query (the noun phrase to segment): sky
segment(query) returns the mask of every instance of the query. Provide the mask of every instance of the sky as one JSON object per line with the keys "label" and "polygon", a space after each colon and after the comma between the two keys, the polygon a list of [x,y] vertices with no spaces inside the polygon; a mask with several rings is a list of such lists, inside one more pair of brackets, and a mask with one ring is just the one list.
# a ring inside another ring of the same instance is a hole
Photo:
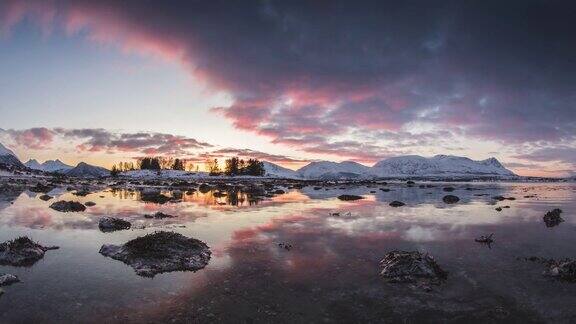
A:
{"label": "sky", "polygon": [[315,160],[351,160],[370,165],[388,157],[410,154],[429,156],[445,153],[479,159],[495,157],[520,175],[557,176],[574,175],[576,160],[576,3],[569,1],[166,1],[4,0],[0,4],[0,142],[13,149],[21,159],[35,158],[40,161],[58,158],[71,164],[83,161],[108,167],[115,163],[149,155],[179,156],[199,163],[206,159],[237,155],[267,160],[293,169]]}

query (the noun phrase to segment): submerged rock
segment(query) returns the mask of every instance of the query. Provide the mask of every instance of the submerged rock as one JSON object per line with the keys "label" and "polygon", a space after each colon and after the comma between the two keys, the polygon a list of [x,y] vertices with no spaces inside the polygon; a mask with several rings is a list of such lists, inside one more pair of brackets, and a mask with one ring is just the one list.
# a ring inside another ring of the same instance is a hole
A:
{"label": "submerged rock", "polygon": [[110,217],[104,217],[99,220],[99,229],[103,232],[109,232],[121,230],[130,229],[131,227],[131,223],[127,221],[118,218]]}
{"label": "submerged rock", "polygon": [[54,246],[50,247],[46,247],[34,242],[27,237],[19,237],[10,241],[6,241],[0,244],[0,265],[25,266],[30,266],[32,265],[43,257],[46,251],[59,248]]}
{"label": "submerged rock", "polygon": [[132,240],[123,245],[103,245],[99,252],[103,255],[123,262],[131,266],[139,276],[152,277],[159,273],[178,271],[196,271],[205,267],[210,260],[211,252],[208,246],[203,242],[193,238],[189,238],[178,233],[161,231],[146,235]]}
{"label": "submerged rock", "polygon": [[84,205],[88,207],[92,207],[96,205],[96,203],[91,201],[89,201],[84,204]]}
{"label": "submerged rock", "polygon": [[490,244],[494,242],[493,235],[495,234],[491,233],[490,235],[481,235],[480,237],[476,238],[475,237],[475,241],[479,243]]}
{"label": "submerged rock", "polygon": [[562,210],[557,208],[550,211],[549,211],[544,215],[543,219],[547,227],[553,227],[558,225],[565,220],[559,215],[562,213]]}
{"label": "submerged rock", "polygon": [[405,203],[398,201],[392,201],[389,205],[389,206],[394,207],[400,207],[405,205]]}
{"label": "submerged rock", "polygon": [[556,278],[560,280],[572,282],[576,282],[576,260],[564,259],[565,260],[556,261],[552,260],[548,262],[548,269],[544,273],[545,276],[550,276]]}
{"label": "submerged rock", "polygon": [[460,198],[454,195],[447,195],[443,197],[443,202],[447,204],[452,204],[457,203],[460,199]]}
{"label": "submerged rock", "polygon": [[502,212],[502,207],[496,207],[495,210],[500,212],[501,210]]}
{"label": "submerged rock", "polygon": [[7,286],[21,281],[19,279],[17,276],[10,274],[0,274],[0,286]]}
{"label": "submerged rock", "polygon": [[544,264],[546,268],[542,275],[550,277],[563,281],[576,282],[576,260],[567,258],[560,260],[548,259],[535,256],[520,258],[517,259],[524,259],[525,261],[529,261]]}
{"label": "submerged rock", "polygon": [[443,191],[448,192],[452,192],[456,189],[455,188],[451,187],[445,187],[444,186]]}
{"label": "submerged rock", "polygon": [[168,218],[172,218],[177,217],[172,215],[171,215],[160,212],[157,212],[153,214],[145,214],[144,217],[147,218],[154,218],[159,219]]}
{"label": "submerged rock", "polygon": [[448,273],[439,266],[431,255],[427,254],[423,254],[417,251],[400,251],[396,250],[386,254],[384,258],[380,261],[381,275],[387,282],[396,283],[411,283],[419,281],[431,284],[438,284],[447,279]]}
{"label": "submerged rock", "polygon": [[351,195],[346,194],[338,196],[338,199],[344,201],[352,201],[356,200],[365,199],[361,196],[355,195]]}
{"label": "submerged rock", "polygon": [[62,212],[80,212],[85,211],[86,207],[82,204],[78,202],[72,201],[57,201],[59,202],[52,203],[49,207],[55,210]]}

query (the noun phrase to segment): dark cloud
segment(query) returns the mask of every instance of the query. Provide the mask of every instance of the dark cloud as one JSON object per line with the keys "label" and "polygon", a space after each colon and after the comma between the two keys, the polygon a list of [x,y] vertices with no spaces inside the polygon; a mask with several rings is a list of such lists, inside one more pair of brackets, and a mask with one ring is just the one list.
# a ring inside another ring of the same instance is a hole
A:
{"label": "dark cloud", "polygon": [[[230,93],[233,99],[232,105],[213,109],[233,122],[236,127],[270,137],[273,142],[289,144],[304,150],[365,159],[389,151],[376,143],[367,147],[358,147],[364,138],[381,131],[403,133],[412,122],[430,123],[441,129],[460,129],[466,136],[517,144],[544,140],[553,143],[575,140],[576,128],[576,3],[569,1],[499,1],[489,0],[467,1],[200,1],[56,1],[57,15],[42,16],[33,2],[9,1],[3,7],[18,6],[63,26],[69,32],[80,32],[91,40],[114,43],[128,50],[144,52],[180,61],[197,77],[212,87]],[[18,21],[18,11],[4,9],[5,21]],[[93,148],[99,148],[98,140],[106,141],[105,134],[94,136]],[[317,138],[313,144],[303,141],[312,137]],[[134,145],[151,139],[138,138]],[[129,145],[129,140],[124,140],[116,146]]]}

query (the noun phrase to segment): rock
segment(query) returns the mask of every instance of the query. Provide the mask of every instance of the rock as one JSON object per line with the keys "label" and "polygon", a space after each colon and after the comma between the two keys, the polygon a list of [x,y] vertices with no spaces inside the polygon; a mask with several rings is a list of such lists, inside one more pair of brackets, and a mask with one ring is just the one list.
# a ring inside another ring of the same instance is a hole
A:
{"label": "rock", "polygon": [[498,196],[494,196],[491,198],[499,201],[508,200],[514,200],[517,198],[511,197]]}
{"label": "rock", "polygon": [[81,189],[83,190],[79,190],[73,193],[73,195],[81,197],[84,197],[91,193],[90,191],[86,189]]}
{"label": "rock", "polygon": [[460,199],[460,198],[454,195],[447,195],[443,197],[443,202],[447,204],[452,204],[457,203]]}
{"label": "rock", "polygon": [[46,247],[34,242],[27,237],[19,237],[10,241],[6,241],[0,244],[0,265],[25,266],[30,266],[32,265],[43,257],[46,251],[54,249],[58,249],[58,247]]}
{"label": "rock", "polygon": [[293,246],[291,244],[285,243],[280,243],[277,245],[281,248],[285,248],[284,249],[289,251],[290,250],[291,250]]}
{"label": "rock", "polygon": [[78,202],[72,201],[57,201],[59,202],[52,203],[49,207],[55,210],[62,212],[80,212],[85,211],[86,207],[82,204]]}
{"label": "rock", "polygon": [[492,233],[489,235],[483,235],[477,238],[475,238],[475,242],[487,244],[490,244],[494,242],[493,237],[494,234]]}
{"label": "rock", "polygon": [[52,196],[45,194],[43,195],[42,195],[38,198],[44,201],[47,201],[53,198]]}
{"label": "rock", "polygon": [[205,267],[210,260],[211,252],[208,246],[202,241],[192,238],[186,237],[178,233],[161,231],[146,235],[127,242],[126,244],[120,246],[116,245],[103,245],[99,252],[103,255],[123,262],[131,266],[139,276],[152,277],[159,273],[178,271],[196,271]]}
{"label": "rock", "polygon": [[37,193],[46,193],[52,190],[54,187],[42,184],[43,183],[38,183],[33,187],[28,189],[31,191]]}
{"label": "rock", "polygon": [[400,207],[405,205],[405,203],[398,201],[392,201],[389,205],[389,206],[394,207]]}
{"label": "rock", "polygon": [[544,215],[543,219],[547,227],[553,227],[558,225],[565,220],[559,215],[563,212],[559,209],[557,208],[550,211],[549,211]]}
{"label": "rock", "polygon": [[438,284],[447,279],[448,273],[439,266],[431,255],[427,254],[423,254],[417,251],[400,251],[396,250],[386,254],[384,258],[380,261],[381,275],[387,282],[396,283],[411,283],[419,281],[430,284]]}
{"label": "rock", "polygon": [[281,189],[278,189],[274,191],[274,194],[278,195],[283,194],[285,194],[285,191]]}
{"label": "rock", "polygon": [[169,201],[170,201],[170,197],[169,197],[158,192],[151,192],[153,193],[147,192],[149,193],[142,193],[141,196],[141,200],[145,202],[150,202],[160,204],[164,204]]}
{"label": "rock", "polygon": [[201,193],[206,193],[213,189],[211,186],[205,183],[204,183],[200,184],[200,185],[198,189]]}
{"label": "rock", "polygon": [[498,207],[496,208],[495,209],[495,210],[500,212],[501,210],[502,212],[502,207]]}
{"label": "rock", "polygon": [[352,201],[356,200],[365,199],[361,196],[355,195],[351,195],[346,194],[338,196],[338,199],[344,201]]}
{"label": "rock", "polygon": [[20,282],[19,278],[17,276],[10,274],[0,274],[0,286],[6,286],[10,285],[14,283]]}
{"label": "rock", "polygon": [[96,203],[91,201],[89,201],[83,204],[88,207],[92,207],[96,205]]}
{"label": "rock", "polygon": [[160,212],[156,212],[155,214],[147,214],[143,216],[146,218],[150,218],[148,219],[154,218],[159,219],[168,218],[172,218],[177,217],[172,215],[171,215]]}
{"label": "rock", "polygon": [[131,223],[127,221],[118,218],[110,217],[104,217],[99,220],[99,229],[103,232],[109,232],[121,230],[130,229],[131,227]]}
{"label": "rock", "polygon": [[548,269],[544,273],[545,276],[550,276],[560,280],[572,282],[576,282],[576,260],[564,259],[565,260],[556,261],[552,260],[548,261]]}

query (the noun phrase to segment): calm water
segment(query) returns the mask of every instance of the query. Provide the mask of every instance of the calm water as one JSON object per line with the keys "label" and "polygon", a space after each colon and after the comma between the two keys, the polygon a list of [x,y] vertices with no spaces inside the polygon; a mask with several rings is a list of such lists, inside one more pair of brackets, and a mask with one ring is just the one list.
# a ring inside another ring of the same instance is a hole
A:
{"label": "calm water", "polygon": [[[45,202],[29,191],[0,194],[0,241],[26,235],[45,245],[58,245],[61,249],[47,252],[42,260],[28,268],[1,266],[0,272],[17,274],[23,282],[5,288],[0,300],[0,323],[41,322],[271,322],[416,322],[479,321],[576,322],[576,284],[558,282],[542,276],[543,265],[520,260],[516,257],[537,256],[551,258],[576,257],[576,187],[572,184],[460,184],[453,193],[462,199],[457,205],[444,205],[442,185],[431,188],[408,187],[403,184],[389,184],[390,193],[368,186],[294,190],[257,203],[250,203],[246,197],[216,198],[211,194],[162,191],[180,200],[161,205],[141,201],[139,191],[106,190],[79,197],[63,190],[53,190],[54,200]],[[171,230],[206,241],[213,253],[209,266],[197,272],[177,272],[158,275],[152,279],[137,276],[131,267],[98,254],[101,244],[121,244],[131,239],[160,229]],[[448,281],[429,293],[403,284],[384,283],[379,276],[378,261],[389,251],[396,249],[418,250],[431,253],[449,274]],[[98,219],[104,215],[124,218],[132,222],[135,229],[102,234],[97,227]],[[49,209],[47,205],[58,199],[97,202],[84,213],[62,213]],[[554,208],[562,208],[565,222],[554,228],[547,228],[542,221],[543,213]],[[491,248],[474,242],[474,237],[495,232],[496,243]],[[142,216],[158,211],[179,216],[171,219],[149,220]],[[343,193],[364,195],[364,201],[340,202],[336,197]],[[514,196],[516,201],[495,202],[490,197],[495,195]],[[393,200],[404,201],[406,206],[398,208],[387,206]],[[279,247],[277,243],[291,243],[294,249],[288,251]],[[512,208],[497,212],[494,207],[506,205]]]}

